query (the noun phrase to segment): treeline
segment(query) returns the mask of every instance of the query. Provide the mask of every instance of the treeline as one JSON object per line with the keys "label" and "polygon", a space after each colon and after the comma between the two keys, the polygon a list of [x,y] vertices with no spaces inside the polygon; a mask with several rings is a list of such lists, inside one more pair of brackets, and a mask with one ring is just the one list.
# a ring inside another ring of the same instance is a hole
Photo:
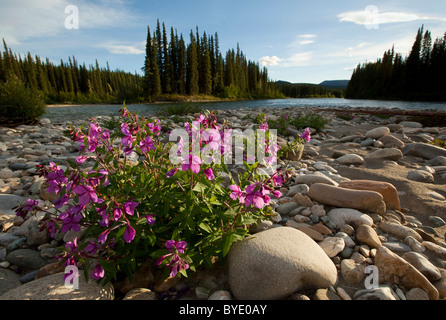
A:
{"label": "treeline", "polygon": [[142,76],[117,70],[112,72],[107,62],[107,68],[100,68],[97,59],[95,65],[80,65],[74,57],[69,57],[67,63],[61,59],[60,64],[56,65],[50,62],[47,57],[44,61],[38,56],[33,57],[29,52],[25,57],[16,56],[3,40],[4,50],[0,55],[0,82],[5,83],[9,81],[19,81],[28,89],[40,94],[46,104],[63,103],[121,103],[125,100],[131,102],[137,102],[138,98],[143,96]]}
{"label": "treeline", "polygon": [[308,84],[298,83],[296,84],[283,81],[279,81],[275,83],[277,87],[286,97],[293,98],[342,98],[344,95],[344,91],[341,89],[333,89],[318,85],[314,84]]}
{"label": "treeline", "polygon": [[395,53],[393,48],[385,52],[382,58],[373,63],[366,63],[358,65],[354,71],[346,91],[346,98],[365,99],[387,99],[410,100],[441,101],[446,101],[446,88],[444,78],[446,74],[446,32],[443,38],[439,37],[432,43],[431,31],[427,30],[424,33],[424,25],[418,31],[415,41],[408,56],[404,59],[399,53]]}
{"label": "treeline", "polygon": [[220,49],[218,33],[208,36],[205,32],[200,36],[197,26],[195,33],[192,29],[186,43],[185,37],[171,26],[169,37],[164,23],[160,24],[158,19],[155,30],[152,34],[149,25],[147,31],[146,54],[144,69],[144,87],[145,97],[149,100],[156,100],[162,95],[185,95],[194,96],[201,95],[232,99],[245,98],[249,99],[256,98],[279,97],[283,96],[273,83],[269,82],[267,68],[261,68],[258,63],[248,60],[237,44],[237,50],[229,49],[224,56]]}

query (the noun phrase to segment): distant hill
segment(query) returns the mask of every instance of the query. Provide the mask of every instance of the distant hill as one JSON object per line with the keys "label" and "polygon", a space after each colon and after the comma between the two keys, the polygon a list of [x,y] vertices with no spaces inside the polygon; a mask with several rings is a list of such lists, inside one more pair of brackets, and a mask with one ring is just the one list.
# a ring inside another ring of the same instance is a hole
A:
{"label": "distant hill", "polygon": [[322,82],[318,85],[325,87],[333,89],[344,89],[348,86],[349,82],[349,80],[327,80]]}
{"label": "distant hill", "polygon": [[325,81],[321,84],[328,83],[328,85],[315,84],[307,83],[293,83],[286,81],[280,80],[275,82],[277,87],[286,97],[293,98],[339,98],[343,97],[343,91],[348,84],[348,80],[344,81],[346,82],[338,83],[343,80],[329,81]]}

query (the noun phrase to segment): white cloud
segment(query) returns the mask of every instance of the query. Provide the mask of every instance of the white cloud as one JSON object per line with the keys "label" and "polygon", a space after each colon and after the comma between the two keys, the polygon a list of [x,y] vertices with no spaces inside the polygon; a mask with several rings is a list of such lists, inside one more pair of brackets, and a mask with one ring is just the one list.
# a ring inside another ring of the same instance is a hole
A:
{"label": "white cloud", "polygon": [[277,66],[284,60],[282,59],[281,59],[276,56],[271,56],[273,57],[267,56],[261,57],[258,61],[261,66]]}
{"label": "white cloud", "polygon": [[350,22],[361,25],[378,26],[381,24],[393,23],[402,22],[407,22],[421,20],[435,20],[446,21],[446,18],[437,18],[425,16],[422,16],[418,14],[403,12],[380,12],[378,7],[374,6],[368,6],[365,10],[344,12],[337,15],[339,21],[344,22]]}
{"label": "white cloud", "polygon": [[314,34],[304,34],[297,36],[295,40],[287,46],[290,47],[296,47],[311,44],[315,42],[315,40],[312,40],[318,36]]}
{"label": "white cloud", "polygon": [[306,39],[310,38],[314,38],[318,36],[314,34],[303,34],[298,36],[300,38],[308,38]]}
{"label": "white cloud", "polygon": [[106,44],[101,45],[99,46],[104,48],[108,51],[113,54],[118,54],[137,55],[144,54],[145,52],[145,42],[141,42],[134,45],[128,45]]}
{"label": "white cloud", "polygon": [[[73,4],[70,0],[23,0],[19,1],[2,1],[2,8],[0,11],[0,25],[1,35],[8,44],[16,44],[32,38],[44,36],[55,36],[65,31],[65,21],[69,15],[65,11],[66,7]],[[103,0],[95,1],[80,0],[75,2],[79,12],[79,29],[89,29],[101,27],[113,27],[122,26],[131,21],[134,16],[126,7],[124,2],[116,0],[114,1],[105,1]]]}
{"label": "white cloud", "polygon": [[295,54],[288,58],[280,58],[276,56],[266,56],[259,59],[259,62],[261,66],[274,66],[289,67],[293,67],[304,66],[309,65],[312,55],[312,52],[305,52],[303,53],[299,53]]}
{"label": "white cloud", "polygon": [[300,45],[304,45],[311,44],[315,42],[314,40],[303,40],[299,42]]}

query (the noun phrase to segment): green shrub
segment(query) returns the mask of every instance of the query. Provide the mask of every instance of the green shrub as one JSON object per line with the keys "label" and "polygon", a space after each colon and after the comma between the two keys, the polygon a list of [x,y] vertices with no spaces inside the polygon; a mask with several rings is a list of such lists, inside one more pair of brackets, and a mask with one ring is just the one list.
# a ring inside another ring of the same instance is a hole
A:
{"label": "green shrub", "polygon": [[15,77],[11,77],[8,81],[0,83],[0,106],[1,110],[0,114],[2,115],[0,119],[1,122],[24,122],[31,121],[41,116],[45,113],[45,104],[39,92],[38,92],[26,87],[22,81]]}

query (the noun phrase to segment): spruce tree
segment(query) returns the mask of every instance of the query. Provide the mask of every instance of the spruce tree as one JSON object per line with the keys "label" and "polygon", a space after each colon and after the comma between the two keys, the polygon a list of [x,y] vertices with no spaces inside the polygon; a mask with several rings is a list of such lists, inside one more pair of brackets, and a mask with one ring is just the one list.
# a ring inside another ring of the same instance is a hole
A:
{"label": "spruce tree", "polygon": [[190,95],[196,95],[199,93],[199,89],[198,82],[199,78],[197,50],[197,44],[196,40],[192,31],[191,30],[190,37],[190,43],[187,49],[187,93]]}
{"label": "spruce tree", "polygon": [[143,87],[144,93],[146,98],[149,98],[151,92],[152,84],[153,70],[151,69],[152,65],[151,60],[153,54],[152,45],[152,40],[150,28],[148,25],[147,30],[146,48],[145,55],[145,61],[143,69],[144,73]]}

